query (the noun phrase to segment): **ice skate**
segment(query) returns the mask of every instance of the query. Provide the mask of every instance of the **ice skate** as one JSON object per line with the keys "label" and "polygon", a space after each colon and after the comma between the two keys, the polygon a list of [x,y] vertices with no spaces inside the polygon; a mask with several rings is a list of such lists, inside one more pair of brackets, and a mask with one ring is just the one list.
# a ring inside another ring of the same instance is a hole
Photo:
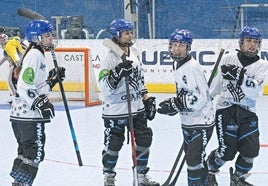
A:
{"label": "ice skate", "polygon": [[156,182],[151,180],[151,179],[148,175],[144,174],[140,174],[136,175],[138,176],[138,186],[160,186],[160,184]]}
{"label": "ice skate", "polygon": [[249,177],[250,174],[246,174],[239,176],[239,177],[234,174],[233,172],[233,168],[231,166],[229,170],[230,174],[230,186],[253,186],[253,184],[251,184],[245,181],[245,179]]}
{"label": "ice skate", "polygon": [[104,173],[104,186],[115,186],[115,182],[116,180],[115,179],[116,173]]}

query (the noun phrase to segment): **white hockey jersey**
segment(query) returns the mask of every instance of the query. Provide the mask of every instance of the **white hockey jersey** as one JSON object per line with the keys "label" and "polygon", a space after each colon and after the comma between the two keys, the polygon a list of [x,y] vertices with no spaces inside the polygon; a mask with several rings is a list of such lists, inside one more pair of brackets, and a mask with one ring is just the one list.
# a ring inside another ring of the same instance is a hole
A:
{"label": "white hockey jersey", "polygon": [[44,53],[43,55],[39,49],[33,48],[28,52],[23,61],[23,65],[20,74],[17,85],[17,96],[12,100],[10,119],[11,121],[20,122],[50,122],[50,119],[43,119],[37,110],[33,111],[31,108],[33,102],[39,95],[43,94],[48,95],[50,88],[46,81],[48,77],[48,72],[46,66]]}
{"label": "white hockey jersey", "polygon": [[174,65],[174,78],[175,78],[177,97],[182,90],[187,91],[186,98],[186,105],[189,111],[184,111],[180,112],[180,115],[182,126],[186,128],[199,127],[211,127],[214,123],[214,114],[212,102],[210,101],[208,87],[204,73],[201,67],[197,61],[191,57],[191,59],[182,65],[178,69],[175,60]]}
{"label": "white hockey jersey", "polygon": [[[103,77],[99,76],[99,83],[102,95],[103,95],[102,114],[102,118],[113,118],[128,117],[128,109],[126,88],[126,84],[125,77],[123,77],[115,89],[110,84],[108,78],[108,74]],[[144,77],[142,69],[142,63],[140,62],[139,55],[137,49],[132,46],[129,49],[129,56],[125,59],[133,61],[132,65],[133,67],[133,71],[129,78],[129,85],[131,101],[131,111],[133,116],[136,116],[138,112],[144,111],[144,105],[142,101],[142,95],[148,92],[144,84]],[[104,71],[109,71],[113,69],[120,63],[122,63],[121,57],[112,51],[110,50],[107,54],[104,60],[102,61],[101,66],[100,75]]]}
{"label": "white hockey jersey", "polygon": [[221,72],[221,66],[224,65],[230,64],[238,66],[242,68],[243,67],[241,63],[238,58],[237,53],[231,53],[224,55],[219,65],[217,74],[214,78],[211,85],[210,92],[211,97],[215,97],[218,94],[216,109],[226,108],[231,106],[235,104],[239,105],[253,112],[256,112],[256,101],[257,97],[261,94],[263,89],[265,78],[267,77],[268,69],[268,63],[261,59],[245,67],[246,71],[244,75],[243,81],[240,87],[245,96],[239,101],[235,100],[230,92],[227,88],[227,85],[231,82],[236,88],[236,80],[232,81],[223,79]]}

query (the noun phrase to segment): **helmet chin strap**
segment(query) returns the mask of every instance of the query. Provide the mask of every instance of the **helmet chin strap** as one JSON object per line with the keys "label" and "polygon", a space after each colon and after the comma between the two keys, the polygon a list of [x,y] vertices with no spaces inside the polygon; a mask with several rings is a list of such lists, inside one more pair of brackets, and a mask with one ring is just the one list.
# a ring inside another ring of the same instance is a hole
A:
{"label": "helmet chin strap", "polygon": [[51,45],[46,45],[42,43],[44,42],[40,41],[40,46],[46,51],[51,51],[55,49],[57,45],[57,43],[54,39]]}
{"label": "helmet chin strap", "polygon": [[119,41],[119,39],[118,39],[114,37],[113,36],[112,41],[117,44],[121,47],[130,47],[135,43],[131,42],[130,43],[124,42],[124,43]]}

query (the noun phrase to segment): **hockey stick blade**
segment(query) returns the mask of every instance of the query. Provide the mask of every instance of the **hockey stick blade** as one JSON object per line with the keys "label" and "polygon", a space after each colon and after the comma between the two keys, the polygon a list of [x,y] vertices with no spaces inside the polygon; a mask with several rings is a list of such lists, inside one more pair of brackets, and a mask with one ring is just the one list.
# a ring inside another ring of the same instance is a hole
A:
{"label": "hockey stick blade", "polygon": [[45,19],[45,17],[38,13],[32,10],[24,8],[20,7],[22,8],[18,8],[17,13],[18,15],[28,18],[32,20],[39,19]]}
{"label": "hockey stick blade", "polygon": [[122,57],[124,53],[124,51],[110,39],[107,38],[103,40],[103,45],[115,52],[117,54]]}

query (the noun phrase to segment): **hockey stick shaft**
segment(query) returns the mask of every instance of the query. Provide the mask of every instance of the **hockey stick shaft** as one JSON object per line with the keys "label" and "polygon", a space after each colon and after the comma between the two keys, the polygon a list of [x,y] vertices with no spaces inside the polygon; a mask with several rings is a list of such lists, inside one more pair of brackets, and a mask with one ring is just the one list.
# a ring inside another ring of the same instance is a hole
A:
{"label": "hockey stick shaft", "polygon": [[185,154],[181,163],[177,173],[176,174],[176,175],[173,180],[169,185],[170,186],[175,186],[179,176],[183,167],[186,160],[186,156]]}
{"label": "hockey stick shaft", "polygon": [[163,185],[161,186],[168,186],[172,178],[173,174],[174,174],[179,161],[183,152],[183,143],[182,145],[177,156],[172,168],[172,169],[167,179]]}
{"label": "hockey stick shaft", "polygon": [[[129,85],[129,81],[128,77],[125,77],[126,90],[127,98],[128,114],[129,124],[131,139],[132,158],[133,162],[133,167],[134,185],[137,186],[138,186],[137,171],[136,166],[137,168],[137,157],[136,152],[135,135],[134,130],[132,113],[131,106],[131,99]],[[113,51],[120,56],[123,62],[126,62],[126,57],[123,50],[117,45],[112,41],[109,39],[104,39],[103,44],[103,45],[107,47]]]}
{"label": "hockey stick shaft", "polygon": [[29,9],[24,8],[20,8],[17,10],[17,14],[24,17],[28,18],[32,20],[37,19],[45,19],[45,17],[36,12]]}
{"label": "hockey stick shaft", "polygon": [[209,88],[211,84],[213,79],[215,76],[220,62],[225,51],[224,49],[221,49],[217,59],[215,63],[214,67],[209,78],[208,83]]}
{"label": "hockey stick shaft", "polygon": [[[165,183],[161,186],[171,186],[175,185],[185,162],[186,158],[185,154],[183,158],[183,159],[181,163],[177,173],[173,180],[171,182],[171,179],[174,173],[177,166],[177,165],[182,153],[181,154],[179,153],[176,159],[169,176]],[[224,49],[221,49],[217,59],[214,66],[211,74],[209,78],[208,85],[209,88],[210,86],[212,81],[215,76],[219,65],[223,55],[225,51]],[[183,143],[182,146],[180,150],[180,153],[183,148]]]}
{"label": "hockey stick shaft", "polygon": [[[66,112],[67,117],[73,141],[73,142],[75,149],[79,165],[80,166],[84,165],[83,164],[82,161],[78,144],[74,129],[72,122],[72,121],[69,109],[67,102],[67,100],[65,94],[64,88],[61,80],[60,77],[58,77],[59,85],[63,101]],[[58,68],[58,65],[56,57],[55,52],[54,50],[51,50],[51,54],[53,59],[53,61],[55,68]]]}

